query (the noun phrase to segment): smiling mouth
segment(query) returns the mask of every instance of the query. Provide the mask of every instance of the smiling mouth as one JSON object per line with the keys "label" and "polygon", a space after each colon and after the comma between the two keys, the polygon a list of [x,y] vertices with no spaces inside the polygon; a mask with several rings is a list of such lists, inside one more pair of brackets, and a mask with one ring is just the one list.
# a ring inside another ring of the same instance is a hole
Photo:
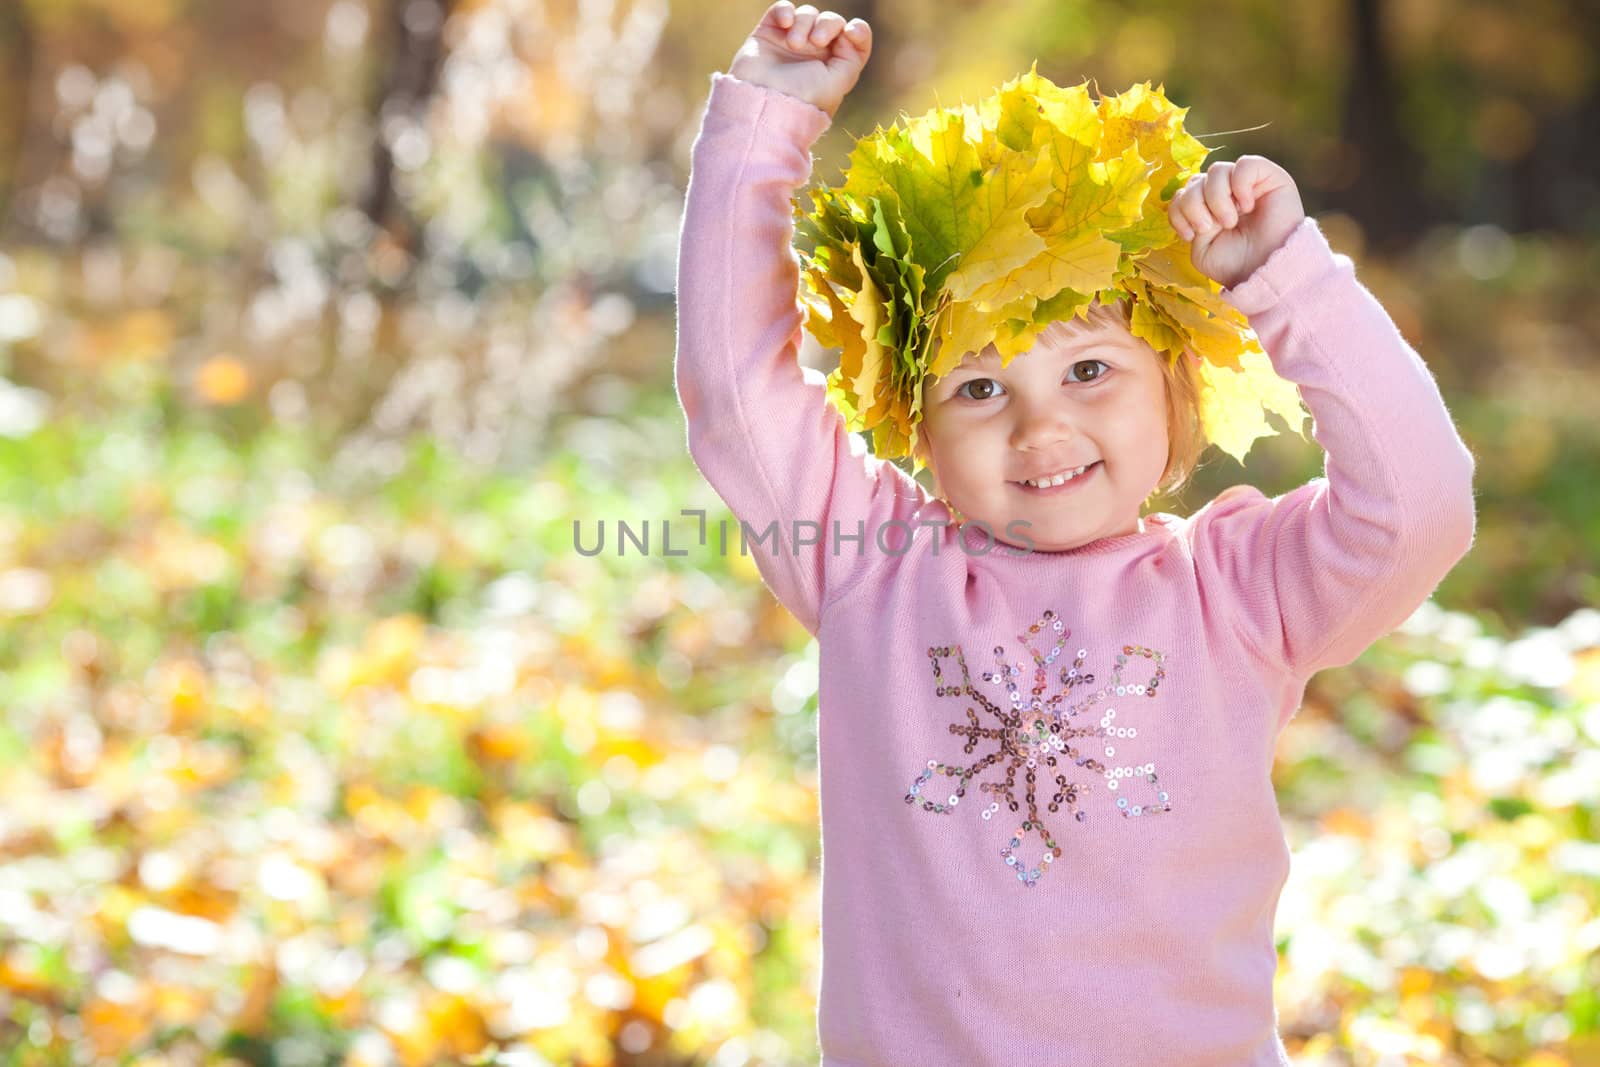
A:
{"label": "smiling mouth", "polygon": [[1082,473],[1078,474],[1063,481],[1042,486],[1020,481],[1015,481],[1008,483],[1028,494],[1047,494],[1067,492],[1078,486],[1096,473],[1102,462],[1097,460],[1083,468]]}

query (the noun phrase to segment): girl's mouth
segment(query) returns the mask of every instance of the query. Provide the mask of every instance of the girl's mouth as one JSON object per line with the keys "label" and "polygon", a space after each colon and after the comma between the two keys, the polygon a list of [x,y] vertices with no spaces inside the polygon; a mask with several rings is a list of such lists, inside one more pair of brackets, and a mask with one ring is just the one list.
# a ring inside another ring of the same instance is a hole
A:
{"label": "girl's mouth", "polygon": [[1012,482],[1014,486],[1023,492],[1030,495],[1048,496],[1061,495],[1072,492],[1083,484],[1087,480],[1095,476],[1103,461],[1095,461],[1080,474],[1060,484],[1042,488],[1021,482]]}

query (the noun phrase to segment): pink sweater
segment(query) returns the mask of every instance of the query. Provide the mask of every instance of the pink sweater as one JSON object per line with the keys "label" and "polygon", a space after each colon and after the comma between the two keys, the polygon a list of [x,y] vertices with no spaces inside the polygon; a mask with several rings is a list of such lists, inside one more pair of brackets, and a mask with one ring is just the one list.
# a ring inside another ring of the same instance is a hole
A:
{"label": "pink sweater", "polygon": [[1274,1003],[1274,913],[1290,864],[1270,775],[1276,741],[1316,670],[1346,664],[1412,613],[1472,544],[1474,459],[1456,432],[1430,371],[1309,217],[1253,276],[1223,295],[1248,316],[1280,375],[1299,384],[1326,456],[1326,474],[1277,497],[1236,485],[1190,516],[1147,515],[1141,531],[1054,553],[992,546],[895,465],[875,458],[826,402],[823,375],[796,362],[802,323],[790,198],[811,176],[811,147],[831,118],[805,101],[716,72],[693,156],[678,263],[676,381],[694,463],[751,533],[748,547],[772,592],[819,640],[822,968],[817,1021],[823,1067],[981,1067],[985,1065],[1232,1067],[1286,1063]]}

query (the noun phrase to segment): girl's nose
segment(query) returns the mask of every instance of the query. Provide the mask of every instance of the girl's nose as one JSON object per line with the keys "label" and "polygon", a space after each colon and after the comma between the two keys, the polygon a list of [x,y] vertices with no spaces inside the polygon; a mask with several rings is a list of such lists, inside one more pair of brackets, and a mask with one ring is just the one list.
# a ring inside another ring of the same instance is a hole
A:
{"label": "girl's nose", "polygon": [[1062,404],[1038,400],[1032,401],[1025,400],[1016,405],[1017,416],[1012,435],[1012,447],[1022,451],[1034,451],[1047,449],[1059,442],[1069,439],[1077,432]]}

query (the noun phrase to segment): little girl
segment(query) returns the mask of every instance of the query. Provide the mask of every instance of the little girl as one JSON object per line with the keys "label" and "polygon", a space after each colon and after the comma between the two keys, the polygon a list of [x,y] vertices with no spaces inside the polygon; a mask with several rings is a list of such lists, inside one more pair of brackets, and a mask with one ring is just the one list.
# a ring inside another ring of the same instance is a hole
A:
{"label": "little girl", "polygon": [[1171,384],[1155,351],[1107,307],[1052,330],[1008,365],[984,351],[925,388],[922,443],[939,495],[867,447],[829,403],[822,376],[796,361],[801,324],[791,196],[811,175],[811,148],[858,77],[872,46],[866,23],[778,0],[713,85],[692,158],[679,258],[676,381],[694,462],[739,519],[759,535],[752,552],[771,591],[818,638],[823,960],[817,1024],[823,1067],[1237,1067],[1289,1063],[1276,1028],[1274,911],[1290,865],[1270,777],[1276,740],[1315,671],[1346,664],[1410,615],[1469,548],[1475,532],[1472,456],[1459,437],[1428,369],[1301,206],[1292,179],[1261,156],[1213,164],[1173,195],[1168,216],[1195,264],[1246,317],[1279,374],[1299,387],[1326,455],[1326,474],[1276,498],[1236,485],[1188,517],[1138,513],[1174,461]]}

